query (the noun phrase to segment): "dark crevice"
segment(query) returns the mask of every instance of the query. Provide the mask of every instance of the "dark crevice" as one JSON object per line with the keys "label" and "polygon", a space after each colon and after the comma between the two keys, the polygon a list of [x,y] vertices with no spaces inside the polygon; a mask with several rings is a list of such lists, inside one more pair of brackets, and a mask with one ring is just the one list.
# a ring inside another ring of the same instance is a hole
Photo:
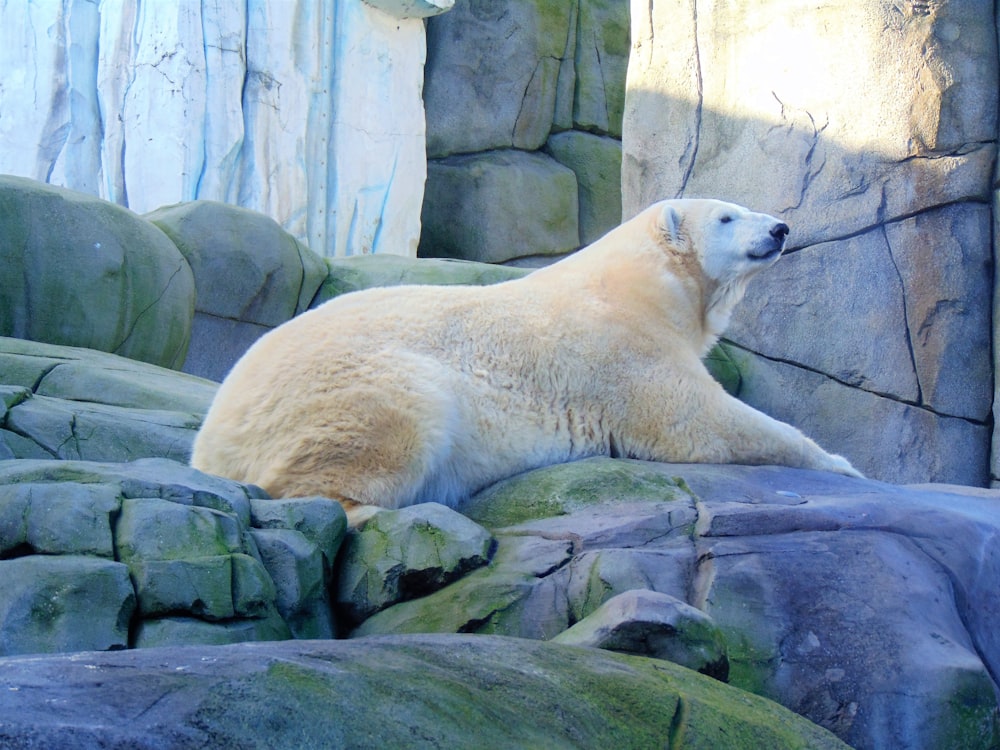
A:
{"label": "dark crevice", "polygon": [[883,239],[888,250],[888,255],[900,284],[906,345],[917,388],[917,399],[918,403],[923,403],[923,392],[919,370],[917,366],[917,360],[913,345],[913,338],[910,323],[910,313],[907,303],[907,291],[905,281],[896,259],[885,225],[881,227]]}
{"label": "dark crevice", "polygon": [[159,303],[166,295],[178,274],[180,274],[187,263],[185,259],[181,263],[170,276],[157,297],[153,300],[135,316],[128,331],[115,349],[113,353],[118,354],[131,338],[140,322],[150,310],[156,307]]}
{"label": "dark crevice", "polygon": [[932,414],[937,417],[960,420],[978,427],[988,426],[991,422],[990,418],[981,421],[938,411],[924,404],[901,398],[897,395],[868,388],[863,388],[840,379],[828,373],[793,360],[767,355],[740,344],[724,338],[721,342],[727,346],[748,353],[768,361],[795,367],[801,370],[819,375],[845,387],[861,391]]}
{"label": "dark crevice", "polygon": [[702,66],[700,54],[700,44],[698,34],[698,17],[697,2],[692,7],[693,36],[694,44],[694,66],[696,78],[696,85],[697,101],[694,113],[694,133],[682,159],[690,153],[690,157],[684,171],[680,186],[674,198],[682,197],[693,172],[697,158],[700,144],[700,134],[702,123],[704,100],[704,94]]}
{"label": "dark crevice", "polygon": [[953,206],[968,204],[977,204],[991,207],[991,200],[978,197],[966,197],[923,207],[913,211],[897,215],[888,220],[884,220],[886,199],[883,191],[881,203],[876,215],[876,221],[851,232],[845,234],[813,241],[809,245],[788,247],[783,251],[783,255],[789,255],[797,252],[809,250],[824,244],[846,241],[861,236],[888,225],[899,223],[918,216]]}

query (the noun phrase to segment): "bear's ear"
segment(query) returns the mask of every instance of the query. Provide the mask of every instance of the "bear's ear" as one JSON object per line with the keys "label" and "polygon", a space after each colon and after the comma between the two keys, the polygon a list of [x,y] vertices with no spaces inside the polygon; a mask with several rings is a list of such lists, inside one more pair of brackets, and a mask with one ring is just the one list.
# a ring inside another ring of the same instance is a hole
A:
{"label": "bear's ear", "polygon": [[669,203],[665,203],[662,208],[659,218],[659,228],[668,241],[672,244],[679,244],[680,240],[680,231],[681,217],[680,213],[674,206]]}

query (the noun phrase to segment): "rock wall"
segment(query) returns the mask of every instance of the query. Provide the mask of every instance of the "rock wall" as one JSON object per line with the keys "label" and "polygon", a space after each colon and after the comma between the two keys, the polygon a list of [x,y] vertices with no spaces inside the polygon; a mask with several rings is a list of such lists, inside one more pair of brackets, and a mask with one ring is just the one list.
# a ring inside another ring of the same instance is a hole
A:
{"label": "rock wall", "polygon": [[562,255],[592,241],[620,222],[621,123],[628,52],[628,6],[625,0],[512,0],[508,2],[469,2],[459,4],[452,12],[428,20],[426,78],[424,96],[427,115],[428,174],[423,209],[419,255],[502,262],[539,255]]}
{"label": "rock wall", "polygon": [[788,257],[752,283],[728,336],[744,377],[741,398],[777,417],[799,425],[832,451],[843,453],[869,475],[892,482],[943,481],[983,485],[990,479],[991,408],[992,184],[997,146],[997,41],[993,6],[968,0],[931,3],[867,1],[818,5],[797,0],[775,0],[750,6],[700,0],[632,2],[632,47],[624,121],[623,200],[626,217],[658,198],[715,196],[781,215],[792,227]]}
{"label": "rock wall", "polygon": [[136,0],[3,4],[0,13],[0,172],[20,175],[97,195],[142,213],[170,204],[201,198],[230,202],[265,213],[319,254],[334,256],[379,252],[415,256],[425,170],[423,109],[420,98],[425,53],[424,16],[448,9],[454,0],[372,0],[368,2],[251,0],[246,3],[140,3]]}

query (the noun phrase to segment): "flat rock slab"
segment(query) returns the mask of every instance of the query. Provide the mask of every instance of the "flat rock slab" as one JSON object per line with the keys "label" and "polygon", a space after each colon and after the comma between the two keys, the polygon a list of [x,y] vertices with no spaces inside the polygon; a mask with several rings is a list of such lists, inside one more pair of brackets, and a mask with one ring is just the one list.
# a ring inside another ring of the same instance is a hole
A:
{"label": "flat rock slab", "polygon": [[847,748],[833,735],[771,702],[668,663],[595,650],[500,637],[427,635],[338,641],[265,643],[0,659],[0,746],[12,750],[35,748],[135,748],[139,749],[324,747],[379,748],[457,748],[490,747],[600,748],[619,747],[822,749]]}
{"label": "flat rock slab", "polygon": [[448,631],[552,639],[618,595],[641,589],[675,598],[712,617],[726,644],[730,684],[774,699],[836,733],[855,748],[881,748],[885,736],[908,748],[993,748],[1000,739],[996,675],[1000,673],[1000,493],[956,494],[951,487],[906,488],[879,482],[787,468],[654,463],[595,458],[521,474],[485,490],[459,509],[492,531],[499,543],[491,564],[426,597],[396,604],[370,617],[352,632],[357,635]]}
{"label": "flat rock slab", "polygon": [[192,442],[218,385],[203,379],[112,354],[75,347],[60,346],[0,336],[0,459],[55,459],[122,462],[145,458],[170,458],[186,463]]}

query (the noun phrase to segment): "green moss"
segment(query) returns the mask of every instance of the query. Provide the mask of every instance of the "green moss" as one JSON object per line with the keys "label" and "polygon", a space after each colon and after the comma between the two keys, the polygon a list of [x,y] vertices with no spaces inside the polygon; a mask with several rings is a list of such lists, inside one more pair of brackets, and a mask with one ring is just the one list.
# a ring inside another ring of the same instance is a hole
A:
{"label": "green moss", "polygon": [[327,259],[329,273],[312,302],[314,307],[339,295],[374,287],[386,287],[412,284],[417,285],[489,285],[521,277],[527,274],[530,270],[462,260],[429,258],[412,259],[387,254],[331,259]]}
{"label": "green moss", "polygon": [[207,693],[194,723],[221,747],[452,747],[565,748],[654,747],[680,750],[766,748],[775,750],[845,748],[834,736],[773,703],[666,662],[524,640],[477,636],[417,636],[367,639],[329,644],[322,653],[274,655],[253,674],[215,683]]}
{"label": "green moss", "polygon": [[612,459],[599,457],[543,468],[502,481],[471,498],[461,509],[464,514],[489,528],[501,528],[530,520],[567,514],[589,506],[607,503],[638,502],[667,502],[692,499],[689,489],[648,462]]}
{"label": "green moss", "polygon": [[712,375],[730,395],[738,396],[742,383],[742,377],[739,365],[735,358],[733,357],[729,348],[722,345],[717,345],[704,357],[704,364]]}

